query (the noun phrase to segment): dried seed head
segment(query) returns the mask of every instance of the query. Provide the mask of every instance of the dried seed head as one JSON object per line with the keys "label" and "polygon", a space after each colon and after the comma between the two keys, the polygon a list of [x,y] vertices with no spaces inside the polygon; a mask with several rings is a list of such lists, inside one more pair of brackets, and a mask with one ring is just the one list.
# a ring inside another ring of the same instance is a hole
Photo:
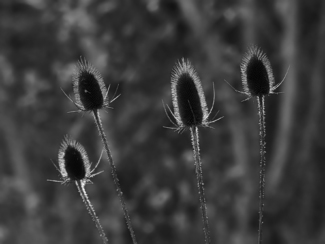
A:
{"label": "dried seed head", "polygon": [[244,92],[251,97],[254,96],[259,96],[268,95],[272,93],[272,89],[274,85],[274,79],[272,69],[269,61],[265,53],[256,46],[253,46],[248,49],[242,60],[241,67],[241,74]]}
{"label": "dried seed head", "polygon": [[92,66],[89,62],[81,58],[77,63],[75,72],[73,78],[73,87],[76,103],[79,109],[83,111],[88,111],[100,109],[104,107],[109,107],[109,101],[107,95],[107,89],[104,83],[101,75],[97,69]]}
{"label": "dried seed head", "polygon": [[171,88],[174,111],[174,115],[180,128],[196,126],[205,126],[209,124],[207,120],[209,116],[205,98],[202,87],[201,82],[195,70],[189,61],[182,59],[182,62],[177,62],[173,69],[171,79]]}
{"label": "dried seed head", "polygon": [[66,135],[60,147],[58,157],[60,173],[64,182],[84,180],[87,181],[91,177],[90,164],[87,154],[83,146],[76,141],[71,139]]}

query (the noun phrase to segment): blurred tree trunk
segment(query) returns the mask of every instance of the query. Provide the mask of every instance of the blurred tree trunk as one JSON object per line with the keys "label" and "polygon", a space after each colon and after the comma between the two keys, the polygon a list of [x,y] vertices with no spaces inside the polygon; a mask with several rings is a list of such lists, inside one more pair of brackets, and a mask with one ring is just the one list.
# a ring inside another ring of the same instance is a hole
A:
{"label": "blurred tree trunk", "polygon": [[317,137],[321,127],[320,123],[323,112],[323,105],[324,101],[323,96],[324,89],[323,80],[324,75],[325,59],[325,5],[322,1],[322,8],[320,12],[320,20],[318,30],[318,37],[315,41],[316,50],[315,52],[314,63],[310,65],[311,69],[311,79],[306,83],[310,85],[310,96],[306,117],[306,123],[301,132],[302,138],[296,158],[297,172],[298,177],[303,177],[306,179],[302,185],[303,193],[302,205],[301,207],[304,211],[302,212],[299,227],[299,232],[302,233],[307,240],[312,236],[316,242],[320,243],[316,236],[310,233],[315,233],[314,229],[318,229],[322,224],[324,228],[324,219],[320,220],[314,216],[315,208],[315,202],[320,201],[324,202],[323,198],[318,197],[320,188],[319,183],[319,172],[322,168],[319,164],[323,164],[318,157],[314,148],[317,147]]}
{"label": "blurred tree trunk", "polygon": [[[305,11],[300,12],[298,17],[298,7],[304,8],[303,2],[290,0],[282,1],[278,3],[281,7],[286,30],[286,35],[283,44],[283,53],[287,64],[290,68],[287,78],[284,82],[284,95],[281,95],[282,102],[280,116],[279,131],[275,141],[275,147],[268,177],[268,189],[278,198],[281,194],[284,198],[280,201],[285,205],[294,203],[293,208],[299,211],[299,216],[290,216],[294,223],[287,231],[288,239],[294,243],[304,243],[308,240],[318,243],[323,243],[319,238],[324,238],[324,234],[320,233],[319,237],[315,234],[320,227],[324,225],[323,207],[314,208],[323,205],[323,198],[319,197],[321,170],[319,159],[315,152],[317,145],[316,139],[320,131],[320,124],[324,101],[323,97],[324,87],[323,83],[325,59],[325,4],[321,1],[322,7],[319,11],[317,7],[312,8],[314,15],[310,21],[318,19],[316,12],[319,16],[319,23],[313,26],[317,29],[316,39],[313,35],[313,30],[308,30],[306,40],[298,42],[298,36],[298,19],[311,18]],[[308,81],[299,80],[299,70],[307,69],[308,75]],[[315,45],[315,57],[310,56],[311,45]],[[302,118],[301,111],[305,112]],[[304,30],[301,26],[299,30]],[[290,172],[289,177],[285,177]]]}
{"label": "blurred tree trunk", "polygon": [[[25,147],[25,143],[22,139],[20,131],[20,127],[16,126],[17,122],[13,120],[14,116],[8,116],[8,113],[1,113],[3,114],[7,114],[7,116],[2,116],[0,123],[0,128],[2,128],[3,135],[7,145],[6,147],[9,151],[10,158],[7,163],[11,163],[11,168],[14,174],[13,179],[13,184],[16,189],[22,196],[24,200],[23,205],[26,212],[26,217],[23,218],[26,222],[22,224],[17,224],[17,226],[25,226],[21,231],[20,229],[19,237],[26,242],[35,243],[44,243],[45,238],[43,234],[44,232],[42,229],[39,216],[37,214],[37,207],[39,203],[39,198],[37,194],[33,188],[31,180],[32,178],[28,164],[29,164],[26,160]],[[14,235],[14,233],[10,233]]]}
{"label": "blurred tree trunk", "polygon": [[280,12],[283,18],[284,34],[281,53],[282,53],[285,66],[284,69],[290,66],[289,72],[283,85],[283,90],[285,94],[280,96],[281,102],[279,116],[278,132],[274,140],[275,145],[267,177],[267,191],[271,195],[276,194],[277,188],[281,180],[287,162],[291,153],[292,136],[294,131],[294,115],[296,107],[297,79],[297,65],[298,67],[297,58],[297,7],[298,1],[292,0],[279,0],[277,4]]}
{"label": "blurred tree trunk", "polygon": [[[324,82],[323,78],[324,74],[325,60],[325,13],[325,4],[323,3],[322,11],[321,12],[321,16],[318,33],[318,37],[316,41],[315,63],[311,65],[313,68],[310,74],[312,78],[307,82],[310,86],[310,96],[308,110],[309,114],[306,114],[307,122],[302,133],[302,139],[299,152],[297,158],[302,164],[305,164],[312,155],[312,147],[314,143],[313,140],[317,137],[318,129],[320,128],[317,124],[322,114],[323,96]],[[298,164],[302,166],[304,165]]]}

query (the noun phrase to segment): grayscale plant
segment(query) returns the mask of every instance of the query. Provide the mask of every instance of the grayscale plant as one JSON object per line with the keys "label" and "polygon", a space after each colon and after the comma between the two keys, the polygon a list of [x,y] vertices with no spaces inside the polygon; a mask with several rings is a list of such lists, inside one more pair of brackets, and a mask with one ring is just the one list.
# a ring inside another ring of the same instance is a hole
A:
{"label": "grayscale plant", "polygon": [[109,147],[108,143],[101,120],[99,110],[112,108],[109,105],[114,102],[120,95],[116,95],[116,91],[111,100],[108,97],[109,88],[107,89],[100,73],[94,66],[84,59],[80,58],[76,66],[75,72],[73,76],[73,87],[75,102],[63,91],[67,98],[74,103],[78,110],[73,112],[90,112],[92,113],[102,141],[110,166],[115,188],[121,204],[125,220],[133,242],[133,244],[137,244],[136,238],[132,226],[131,221],[119,182],[111,151]]}
{"label": "grayscale plant", "polygon": [[263,222],[263,216],[265,192],[265,182],[266,156],[265,158],[266,150],[266,139],[265,141],[266,134],[265,111],[265,96],[272,94],[277,94],[279,93],[274,91],[282,84],[286,77],[287,73],[281,82],[275,85],[272,68],[269,60],[266,55],[261,49],[254,45],[249,47],[243,58],[240,66],[241,72],[241,77],[243,89],[245,91],[238,91],[227,82],[235,91],[248,96],[244,101],[248,100],[256,96],[257,101],[259,121],[260,149],[260,160],[259,165],[260,165],[259,188],[259,220],[258,239],[258,243],[262,244]]}
{"label": "grayscale plant", "polygon": [[[210,124],[220,120],[220,118],[208,120],[214,107],[215,95],[214,93],[213,103],[209,112],[208,110],[201,82],[195,70],[189,61],[182,59],[182,62],[177,62],[172,72],[171,79],[171,90],[174,113],[167,104],[167,111],[165,105],[164,106],[165,112],[170,121],[175,127],[166,127],[174,130],[178,132],[182,132],[187,129],[189,129],[191,133],[191,138],[193,150],[193,155],[195,163],[195,169],[197,181],[198,191],[201,208],[204,235],[206,244],[210,244],[211,242],[205,195],[204,186],[202,164],[200,157],[199,134],[198,127],[210,127]],[[173,121],[168,113],[169,112],[176,122]]]}
{"label": "grayscale plant", "polygon": [[59,167],[53,163],[55,167],[60,174],[61,180],[47,180],[49,181],[63,184],[67,184],[73,182],[75,183],[82,199],[88,211],[96,225],[100,236],[104,244],[108,244],[108,240],[93,207],[89,199],[85,189],[85,185],[91,183],[91,178],[103,172],[104,171],[94,173],[100,162],[101,156],[96,164],[92,170],[91,168],[91,164],[89,161],[88,156],[83,146],[76,141],[71,139],[67,136],[65,136],[58,153],[58,161]]}

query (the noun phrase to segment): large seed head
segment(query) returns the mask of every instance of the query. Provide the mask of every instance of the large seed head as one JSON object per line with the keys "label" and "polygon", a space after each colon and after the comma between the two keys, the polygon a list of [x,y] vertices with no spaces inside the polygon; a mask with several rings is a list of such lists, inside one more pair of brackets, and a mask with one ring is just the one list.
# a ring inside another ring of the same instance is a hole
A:
{"label": "large seed head", "polygon": [[172,92],[174,112],[177,122],[180,127],[190,127],[195,126],[206,125],[208,116],[207,106],[201,83],[198,76],[196,72],[189,61],[182,60],[182,61],[177,63],[173,69],[171,81],[172,81]]}
{"label": "large seed head", "polygon": [[77,64],[75,73],[73,77],[73,84],[76,103],[79,108],[84,111],[95,110],[100,109],[109,105],[108,99],[106,95],[107,90],[102,78],[98,70],[93,67],[90,63],[85,60],[81,59]]}
{"label": "large seed head", "polygon": [[244,91],[251,96],[262,96],[270,94],[272,88],[274,84],[274,79],[272,69],[269,61],[265,53],[263,53],[260,49],[255,46],[251,46],[248,50],[243,59],[241,65],[241,73]]}

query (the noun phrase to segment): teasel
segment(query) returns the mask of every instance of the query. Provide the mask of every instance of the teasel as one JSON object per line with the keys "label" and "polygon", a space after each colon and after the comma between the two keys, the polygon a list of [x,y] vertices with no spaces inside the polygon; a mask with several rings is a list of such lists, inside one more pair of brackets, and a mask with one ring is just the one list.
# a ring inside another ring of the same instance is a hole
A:
{"label": "teasel", "polygon": [[[203,230],[206,244],[210,244],[211,242],[205,195],[203,177],[202,164],[200,156],[199,135],[198,127],[210,127],[210,124],[220,120],[222,117],[214,119],[217,115],[210,121],[209,118],[213,109],[215,100],[215,94],[214,92],[212,106],[209,112],[208,110],[201,82],[196,72],[191,63],[183,58],[182,60],[177,62],[172,71],[171,80],[171,90],[174,113],[167,104],[167,110],[164,103],[163,103],[166,115],[174,127],[166,127],[174,130],[178,132],[182,132],[187,129],[189,129],[191,134],[191,140],[193,149],[193,153],[198,190],[201,211],[203,224]],[[176,122],[172,120],[168,113],[170,113]]]}
{"label": "teasel", "polygon": [[132,226],[130,216],[128,212],[118,178],[115,165],[113,159],[104,130],[101,120],[99,110],[102,109],[111,109],[110,105],[121,95],[116,95],[117,88],[111,100],[108,97],[109,88],[107,89],[100,73],[95,67],[84,58],[80,58],[77,64],[73,77],[73,89],[75,100],[74,101],[62,90],[68,99],[75,104],[78,109],[79,110],[71,112],[90,112],[92,113],[104,147],[110,165],[112,178],[114,182],[115,188],[121,204],[125,220],[133,242],[133,244],[137,244],[136,238]]}
{"label": "teasel", "polygon": [[264,202],[265,194],[265,184],[266,156],[265,158],[266,150],[266,143],[265,102],[265,96],[272,94],[279,94],[275,90],[282,84],[286,77],[288,69],[282,81],[275,85],[272,68],[269,60],[266,55],[261,49],[254,45],[251,45],[248,49],[243,58],[240,66],[241,72],[241,77],[243,89],[245,91],[238,91],[227,82],[236,92],[246,95],[248,97],[244,101],[248,100],[254,97],[257,99],[259,122],[260,148],[260,159],[259,163],[260,167],[259,186],[259,220],[258,239],[258,243],[261,244],[262,240],[263,228],[262,229],[263,221]]}
{"label": "teasel", "polygon": [[47,180],[49,181],[63,184],[67,184],[73,182],[75,183],[81,197],[88,211],[96,225],[100,236],[104,244],[108,244],[108,240],[98,218],[94,209],[89,199],[85,189],[85,184],[92,183],[91,178],[103,172],[103,171],[98,172],[94,173],[100,162],[101,156],[93,169],[91,169],[91,164],[89,160],[88,156],[83,146],[76,141],[71,139],[66,135],[61,144],[58,155],[58,161],[59,167],[53,163],[53,164],[61,176],[61,180]]}

